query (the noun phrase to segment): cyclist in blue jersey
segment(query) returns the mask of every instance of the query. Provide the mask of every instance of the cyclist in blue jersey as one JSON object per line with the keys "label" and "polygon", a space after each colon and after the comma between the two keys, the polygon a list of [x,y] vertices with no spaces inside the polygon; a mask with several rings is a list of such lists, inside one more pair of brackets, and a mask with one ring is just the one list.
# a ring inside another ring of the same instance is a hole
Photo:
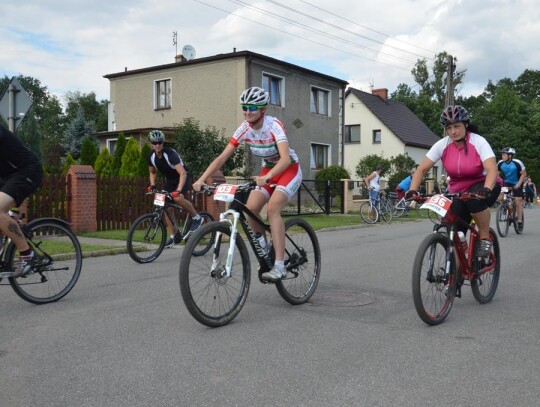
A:
{"label": "cyclist in blue jersey", "polygon": [[501,150],[502,158],[497,165],[499,171],[504,181],[504,186],[513,188],[513,192],[517,209],[518,225],[518,230],[523,230],[523,201],[524,193],[523,188],[527,175],[523,162],[514,158],[516,152],[514,148],[510,147],[507,147]]}
{"label": "cyclist in blue jersey", "polygon": [[410,188],[410,186],[412,181],[412,177],[415,171],[414,167],[410,172],[410,174],[399,183],[395,189],[398,197],[398,199],[404,198],[405,194]]}

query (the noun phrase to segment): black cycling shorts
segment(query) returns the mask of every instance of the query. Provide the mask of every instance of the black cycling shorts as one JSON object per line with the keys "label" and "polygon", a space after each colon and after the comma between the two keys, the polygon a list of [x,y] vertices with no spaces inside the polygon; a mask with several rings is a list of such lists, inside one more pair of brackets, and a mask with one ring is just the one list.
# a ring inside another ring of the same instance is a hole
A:
{"label": "black cycling shorts", "polygon": [[0,181],[0,190],[14,199],[17,207],[21,205],[25,199],[37,190],[41,186],[43,178],[43,172],[41,166],[30,166],[32,167],[27,167],[1,180]]}
{"label": "black cycling shorts", "polygon": [[[501,191],[500,185],[496,184],[492,191],[490,198],[482,199],[473,199],[465,201],[459,199],[455,199],[452,204],[452,211],[465,221],[466,223],[470,223],[472,219],[472,215],[471,214],[480,212],[488,208],[494,204],[498,197]],[[484,182],[480,182],[471,187],[468,192],[475,193],[484,187]],[[467,228],[459,224],[457,229],[466,232]]]}
{"label": "black cycling shorts", "polygon": [[504,186],[507,187],[512,188],[514,197],[518,197],[523,198],[524,196],[523,187],[522,187],[515,189],[514,190],[514,185],[504,183]]}
{"label": "black cycling shorts", "polygon": [[[164,186],[164,188],[162,188],[168,192],[171,192],[176,191],[178,186],[179,180],[178,178],[166,178]],[[181,192],[185,197],[186,195],[191,188],[192,184],[192,178],[191,176],[188,172],[187,175],[186,181]]]}

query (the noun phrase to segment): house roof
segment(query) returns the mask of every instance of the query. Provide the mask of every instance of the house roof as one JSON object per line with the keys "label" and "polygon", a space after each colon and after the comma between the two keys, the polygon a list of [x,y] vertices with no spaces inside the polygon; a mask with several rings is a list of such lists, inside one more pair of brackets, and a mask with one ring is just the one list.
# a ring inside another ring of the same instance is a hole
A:
{"label": "house roof", "polygon": [[389,99],[385,101],[380,97],[354,88],[349,88],[346,93],[346,97],[350,92],[355,96],[380,120],[407,146],[425,148],[429,148],[440,139],[435,133],[410,110],[402,102],[394,101]]}
{"label": "house roof", "polygon": [[337,83],[344,87],[349,83],[347,81],[334,77],[293,64],[250,51],[235,51],[231,53],[220,54],[213,56],[193,59],[188,61],[181,61],[168,64],[132,70],[125,69],[125,71],[116,73],[109,74],[102,76],[105,78],[110,79],[128,76],[147,72],[151,72],[183,66],[194,65],[216,61],[236,58],[255,59],[265,61],[269,63],[276,64],[291,69],[302,72],[307,75],[317,76]]}

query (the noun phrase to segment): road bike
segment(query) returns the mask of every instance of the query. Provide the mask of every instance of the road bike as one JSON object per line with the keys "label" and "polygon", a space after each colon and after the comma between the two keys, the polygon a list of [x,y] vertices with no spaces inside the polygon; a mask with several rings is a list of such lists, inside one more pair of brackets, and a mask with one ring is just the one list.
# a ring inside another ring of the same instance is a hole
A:
{"label": "road bike", "polygon": [[360,214],[363,221],[369,224],[374,224],[379,221],[381,217],[385,222],[390,223],[392,219],[393,213],[392,205],[388,199],[387,201],[384,191],[380,191],[379,198],[375,203],[369,195],[369,200],[364,202],[360,206]]}
{"label": "road bike", "polygon": [[[501,257],[498,239],[494,230],[490,228],[489,236],[492,243],[492,248],[488,257],[483,258],[475,255],[480,242],[480,238],[476,223],[471,225],[465,222],[452,211],[451,204],[454,199],[474,199],[475,194],[454,194],[434,195],[422,205],[427,209],[435,211],[442,216],[441,223],[433,226],[433,232],[422,241],[415,256],[412,274],[412,291],[415,308],[420,318],[428,325],[437,325],[443,322],[449,314],[455,298],[460,298],[462,285],[470,285],[474,297],[479,303],[484,304],[492,301],[498,286]],[[461,240],[457,225],[465,225],[470,233],[468,244],[464,235]]]}
{"label": "road bike", "polygon": [[[164,250],[168,236],[165,217],[168,218],[174,229],[174,243],[178,244],[182,242],[186,242],[191,234],[192,217],[187,214],[183,208],[175,203],[169,191],[162,190],[147,192],[154,195],[154,212],[142,215],[135,220],[128,231],[127,244],[127,250],[131,258],[138,263],[149,263],[157,259]],[[207,212],[199,212],[205,223],[213,221],[213,217]],[[210,248],[212,244],[209,242],[207,246],[199,248],[198,255],[202,255],[206,249],[207,252]]]}
{"label": "road bike", "polygon": [[[9,284],[19,297],[31,303],[42,304],[58,301],[70,292],[75,285],[80,275],[82,266],[82,252],[78,239],[67,222],[56,218],[40,218],[24,224],[22,219],[14,212],[10,210],[9,215],[17,221],[29,245],[40,258],[38,264],[34,265],[31,273],[17,278],[11,277],[17,257],[17,249],[14,243],[5,235],[0,236],[0,286]],[[8,282],[2,282],[5,278]]]}
{"label": "road bike", "polygon": [[498,233],[502,237],[506,237],[508,233],[511,224],[513,224],[516,234],[522,234],[525,222],[525,214],[523,210],[522,219],[522,228],[519,228],[517,214],[517,209],[514,195],[513,194],[513,188],[509,187],[501,187],[501,191],[503,195],[502,200],[497,208],[496,217],[496,225]]}
{"label": "road bike", "polygon": [[[259,239],[248,224],[248,217],[258,224],[265,232],[267,237],[271,237],[270,225],[264,222],[245,205],[248,195],[257,186],[253,181],[239,185],[224,184],[204,187],[205,192],[214,194],[214,200],[228,203],[230,208],[220,214],[220,220],[204,225],[191,236],[183,251],[180,263],[179,276],[180,288],[183,300],[190,314],[200,323],[210,327],[218,327],[228,324],[238,315],[246,301],[251,281],[251,264],[249,252],[244,239],[248,241],[257,261],[259,281],[264,284],[274,284],[282,298],[293,305],[303,304],[311,298],[318,285],[321,269],[321,256],[319,244],[315,231],[305,220],[297,218],[288,219],[285,223],[285,265],[288,276],[274,282],[262,279],[262,273],[272,270],[275,254],[270,241],[267,252],[261,245]],[[213,249],[201,255],[196,255],[200,248],[206,246],[210,240]]]}

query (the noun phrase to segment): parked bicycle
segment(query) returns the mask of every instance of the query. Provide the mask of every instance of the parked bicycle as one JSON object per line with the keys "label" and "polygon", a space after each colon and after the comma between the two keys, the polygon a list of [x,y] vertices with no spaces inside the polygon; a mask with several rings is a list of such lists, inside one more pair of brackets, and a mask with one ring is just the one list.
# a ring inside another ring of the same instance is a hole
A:
{"label": "parked bicycle", "polygon": [[391,200],[392,204],[393,216],[397,218],[401,217],[406,213],[410,213],[414,211],[417,217],[422,218],[428,217],[432,222],[436,224],[440,223],[441,217],[435,212],[422,208],[422,204],[430,195],[418,196],[413,199],[406,200],[404,197],[397,199],[397,193],[390,192],[389,196]]}
{"label": "parked bicycle", "polygon": [[374,224],[379,221],[381,217],[385,222],[390,223],[392,219],[393,213],[392,205],[385,195],[382,190],[376,203],[372,199],[369,195],[369,200],[364,202],[360,206],[360,214],[363,221],[369,224]]}
{"label": "parked bicycle", "polygon": [[[412,274],[412,291],[415,308],[419,316],[426,324],[437,325],[443,322],[449,314],[455,298],[460,298],[462,286],[466,284],[470,284],[474,298],[480,303],[484,304],[490,302],[493,298],[497,289],[499,279],[501,258],[499,244],[495,231],[490,228],[490,238],[492,242],[492,248],[488,258],[477,257],[476,252],[480,242],[479,233],[475,224],[470,225],[457,216],[451,209],[451,202],[456,199],[472,199],[474,194],[456,194],[434,195],[423,205],[426,209],[435,211],[442,216],[442,223],[433,227],[434,233],[429,234],[421,243],[415,257]],[[458,223],[466,226],[470,233],[468,244],[462,232],[458,232],[457,227]],[[459,267],[456,261],[456,256],[459,262]]]}
{"label": "parked bicycle", "polygon": [[[251,268],[250,257],[244,238],[247,239],[258,263],[258,274],[260,282],[264,284],[274,284],[282,298],[291,304],[296,305],[305,303],[312,297],[320,280],[321,256],[319,244],[315,231],[305,220],[297,218],[289,219],[285,222],[285,265],[288,276],[275,282],[262,279],[262,274],[272,269],[275,255],[270,241],[269,252],[265,251],[247,221],[248,216],[264,229],[267,235],[271,237],[270,225],[264,222],[245,206],[249,193],[257,186],[252,182],[239,185],[223,184],[216,186],[205,186],[204,191],[214,194],[214,200],[229,203],[229,209],[220,214],[220,221],[205,224],[190,237],[182,254],[179,273],[180,288],[183,300],[190,314],[200,323],[212,327],[222,326],[231,322],[241,310],[246,300],[251,280]],[[212,250],[204,251],[209,241],[213,244]],[[241,229],[244,233],[244,237],[239,233]],[[196,254],[202,251],[202,255]]]}
{"label": "parked bicycle", "polygon": [[[162,190],[151,191],[146,194],[154,194],[154,212],[145,214],[136,219],[128,231],[127,244],[127,249],[130,256],[133,260],[139,263],[148,263],[153,261],[158,258],[163,251],[168,237],[165,216],[169,219],[174,229],[174,240],[175,244],[186,242],[191,234],[191,228],[192,218],[185,212],[183,208],[175,203],[169,191]],[[198,212],[203,218],[205,223],[213,221],[213,217],[207,212]],[[201,255],[212,247],[209,241],[207,246],[199,249],[196,254]]]}
{"label": "parked bicycle", "polygon": [[497,209],[496,216],[496,225],[498,233],[502,237],[507,237],[511,223],[514,225],[514,229],[517,234],[521,234],[523,231],[525,223],[525,214],[523,210],[522,226],[521,230],[518,225],[517,210],[515,200],[513,193],[513,188],[506,187],[502,187],[501,190],[503,197]]}
{"label": "parked bicycle", "polygon": [[[10,285],[17,295],[28,302],[36,304],[43,304],[58,301],[70,292],[75,285],[80,275],[82,266],[82,253],[79,241],[67,222],[54,218],[40,218],[24,224],[17,214],[10,210],[9,215],[17,221],[29,245],[42,260],[36,265],[31,273],[17,278],[12,278],[17,251],[15,244],[6,236],[0,236],[0,285]],[[7,282],[1,281],[7,278]]]}

